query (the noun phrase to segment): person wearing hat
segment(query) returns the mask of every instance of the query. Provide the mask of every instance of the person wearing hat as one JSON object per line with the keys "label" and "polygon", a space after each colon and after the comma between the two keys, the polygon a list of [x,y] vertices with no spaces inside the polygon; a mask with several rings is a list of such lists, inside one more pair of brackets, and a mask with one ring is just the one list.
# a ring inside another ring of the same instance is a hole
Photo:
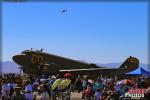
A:
{"label": "person wearing hat", "polygon": [[[71,93],[70,88],[71,90],[71,77],[74,76],[70,73],[68,73],[64,75],[64,80],[59,84],[58,89],[62,91],[63,92],[65,92],[65,97],[68,97],[65,99],[70,100]],[[66,95],[66,93],[67,93],[67,94]]]}
{"label": "person wearing hat", "polygon": [[64,78],[60,84],[58,85],[58,89],[61,90],[68,89],[70,85],[71,81],[71,79],[72,75],[70,73],[66,73],[64,76]]}
{"label": "person wearing hat", "polygon": [[13,95],[12,96],[12,100],[26,100],[26,97],[25,96],[21,91],[22,88],[21,87],[19,84],[16,84],[15,89],[15,91]]}
{"label": "person wearing hat", "polygon": [[50,91],[52,84],[53,86],[54,80],[55,82],[56,77],[52,76],[49,76],[47,85],[48,85]]}
{"label": "person wearing hat", "polygon": [[58,86],[62,81],[62,77],[61,77],[57,75],[57,77],[53,84],[52,83],[51,89],[52,91],[56,90]]}

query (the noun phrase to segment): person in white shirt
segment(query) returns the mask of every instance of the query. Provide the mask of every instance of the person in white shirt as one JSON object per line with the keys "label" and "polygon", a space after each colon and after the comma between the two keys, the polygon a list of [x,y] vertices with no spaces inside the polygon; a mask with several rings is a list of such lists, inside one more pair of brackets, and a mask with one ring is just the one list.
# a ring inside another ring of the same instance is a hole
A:
{"label": "person in white shirt", "polygon": [[12,95],[14,93],[15,87],[16,84],[12,81],[14,80],[11,80],[8,84],[10,88],[10,99]]}
{"label": "person in white shirt", "polygon": [[25,92],[25,96],[27,100],[32,100],[32,85],[31,85],[29,80],[26,81]]}
{"label": "person in white shirt", "polygon": [[3,100],[6,100],[10,98],[9,93],[10,95],[10,88],[6,80],[4,80],[2,86],[1,94],[2,92],[1,96]]}

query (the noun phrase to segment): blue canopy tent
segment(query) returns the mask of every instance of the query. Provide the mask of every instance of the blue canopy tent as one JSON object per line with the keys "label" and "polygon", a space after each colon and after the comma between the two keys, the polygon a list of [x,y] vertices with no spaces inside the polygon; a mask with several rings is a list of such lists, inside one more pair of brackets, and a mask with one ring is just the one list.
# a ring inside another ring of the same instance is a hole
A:
{"label": "blue canopy tent", "polygon": [[126,73],[128,75],[139,75],[150,76],[150,72],[145,70],[146,69],[144,69],[140,67],[139,68],[133,71]]}

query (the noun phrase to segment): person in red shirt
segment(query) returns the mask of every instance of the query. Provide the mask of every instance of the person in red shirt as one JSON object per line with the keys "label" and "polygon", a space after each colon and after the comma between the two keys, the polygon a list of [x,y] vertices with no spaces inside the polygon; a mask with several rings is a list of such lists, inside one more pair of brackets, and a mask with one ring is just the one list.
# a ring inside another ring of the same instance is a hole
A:
{"label": "person in red shirt", "polygon": [[87,88],[83,91],[82,95],[82,99],[83,98],[87,97],[85,98],[90,99],[92,95],[92,89],[90,85],[87,85]]}

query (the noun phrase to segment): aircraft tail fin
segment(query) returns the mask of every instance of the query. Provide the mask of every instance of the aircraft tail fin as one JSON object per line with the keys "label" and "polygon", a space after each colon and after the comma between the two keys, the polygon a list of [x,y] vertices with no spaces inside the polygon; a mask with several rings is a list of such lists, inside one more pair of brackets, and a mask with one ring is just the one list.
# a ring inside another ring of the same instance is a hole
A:
{"label": "aircraft tail fin", "polygon": [[126,59],[120,67],[121,68],[125,68],[129,71],[131,71],[137,69],[139,66],[139,60],[137,58],[130,56],[130,57]]}

